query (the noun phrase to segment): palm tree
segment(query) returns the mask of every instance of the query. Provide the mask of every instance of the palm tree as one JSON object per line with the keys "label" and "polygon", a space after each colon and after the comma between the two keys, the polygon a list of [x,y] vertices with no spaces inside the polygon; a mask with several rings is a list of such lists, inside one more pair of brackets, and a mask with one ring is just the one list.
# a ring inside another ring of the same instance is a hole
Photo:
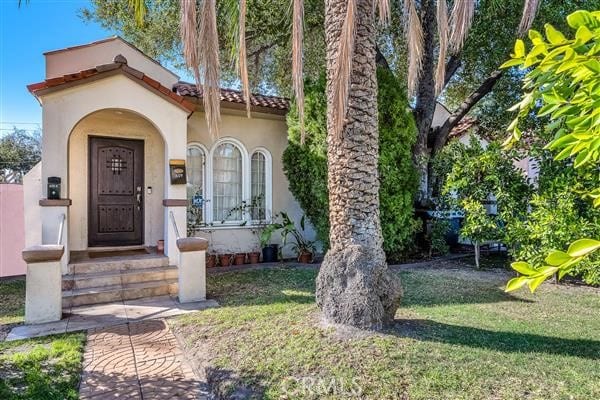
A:
{"label": "palm tree", "polygon": [[[377,329],[393,320],[402,296],[399,277],[388,270],[382,246],[383,241],[379,217],[378,142],[377,86],[375,61],[377,32],[376,15],[385,22],[390,16],[389,0],[325,0],[325,23],[327,70],[328,181],[330,216],[330,248],[326,255],[317,278],[316,301],[327,321],[364,328]],[[202,92],[208,126],[212,135],[218,135],[219,112],[219,54],[216,18],[216,0],[202,0],[199,18],[197,0],[181,0],[181,33],[186,64],[192,70]],[[246,0],[222,0],[230,15],[238,18],[229,33],[235,37],[237,59],[248,115],[250,115],[249,88],[245,46],[245,30]],[[292,0],[293,4],[292,29],[292,60],[293,86],[301,122],[303,117],[302,35],[303,13],[303,0]],[[443,3],[440,12],[440,37],[447,43],[461,45],[468,30],[476,0],[456,0],[454,10],[454,31],[448,34],[446,18],[445,0],[437,0]],[[411,61],[409,74],[413,80],[419,78],[421,37],[416,16],[414,0],[404,0]],[[138,16],[143,19],[144,0],[130,0]],[[538,4],[536,0],[526,0],[526,9]]]}

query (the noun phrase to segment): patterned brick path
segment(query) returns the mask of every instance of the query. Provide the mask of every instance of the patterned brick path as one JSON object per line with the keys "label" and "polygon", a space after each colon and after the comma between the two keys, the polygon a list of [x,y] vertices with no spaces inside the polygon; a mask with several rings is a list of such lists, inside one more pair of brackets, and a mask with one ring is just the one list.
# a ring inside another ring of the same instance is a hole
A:
{"label": "patterned brick path", "polygon": [[131,323],[99,329],[90,330],[84,356],[84,363],[80,387],[80,400],[92,399],[138,399],[142,400],[157,399],[207,399],[193,371],[184,359],[182,352],[173,334],[163,320],[147,320],[141,322]]}

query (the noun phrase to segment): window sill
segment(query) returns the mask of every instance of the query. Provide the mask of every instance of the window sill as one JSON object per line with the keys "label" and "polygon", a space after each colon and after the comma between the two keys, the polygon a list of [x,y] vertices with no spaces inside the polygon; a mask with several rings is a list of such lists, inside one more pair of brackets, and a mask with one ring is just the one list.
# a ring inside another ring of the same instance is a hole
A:
{"label": "window sill", "polygon": [[195,228],[195,232],[204,232],[222,230],[245,229],[255,229],[259,228],[265,225],[253,225],[248,223],[244,225],[234,224],[220,224],[212,226],[206,226]]}

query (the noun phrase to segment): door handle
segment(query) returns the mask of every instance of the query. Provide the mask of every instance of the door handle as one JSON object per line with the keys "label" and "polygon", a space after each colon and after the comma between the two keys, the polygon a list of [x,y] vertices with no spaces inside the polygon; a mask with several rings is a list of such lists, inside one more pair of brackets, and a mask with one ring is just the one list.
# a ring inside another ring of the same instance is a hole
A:
{"label": "door handle", "polygon": [[141,209],[142,201],[142,196],[141,187],[138,186],[137,189],[136,199],[137,201],[137,209],[139,210]]}

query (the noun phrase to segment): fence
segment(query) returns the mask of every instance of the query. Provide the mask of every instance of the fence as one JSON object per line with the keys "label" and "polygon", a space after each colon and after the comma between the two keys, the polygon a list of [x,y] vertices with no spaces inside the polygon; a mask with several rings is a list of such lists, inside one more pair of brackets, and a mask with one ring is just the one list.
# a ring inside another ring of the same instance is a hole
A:
{"label": "fence", "polygon": [[21,256],[21,253],[25,246],[24,205],[24,201],[23,186],[19,184],[0,184],[0,277],[19,275],[24,275],[26,272],[26,265]]}

